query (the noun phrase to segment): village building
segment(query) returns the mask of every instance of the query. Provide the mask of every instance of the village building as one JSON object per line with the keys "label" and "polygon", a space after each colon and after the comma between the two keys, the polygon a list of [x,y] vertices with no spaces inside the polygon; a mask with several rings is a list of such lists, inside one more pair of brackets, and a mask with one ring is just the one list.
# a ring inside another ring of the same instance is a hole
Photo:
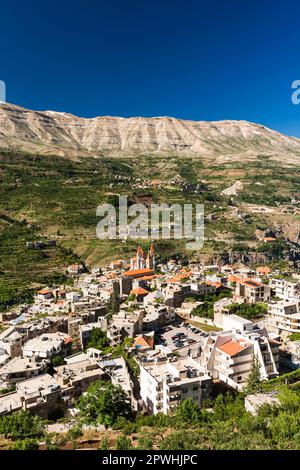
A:
{"label": "village building", "polygon": [[162,413],[166,414],[173,410],[185,399],[190,398],[201,407],[203,401],[209,398],[211,393],[211,379],[208,375],[204,373],[203,368],[195,361],[188,356],[183,358],[165,358],[165,360],[154,360],[153,363],[145,365],[141,363],[140,366],[140,378],[139,376],[141,398],[146,411],[152,414]]}
{"label": "village building", "polygon": [[45,372],[47,368],[47,361],[34,357],[30,358],[24,357],[16,357],[9,361],[0,368],[0,388],[9,388],[19,382],[30,378],[35,377]]}
{"label": "village building", "polygon": [[241,279],[236,283],[235,293],[234,296],[234,300],[243,300],[248,303],[259,303],[268,302],[271,298],[271,290],[270,286],[249,278]]}
{"label": "village building", "polygon": [[26,342],[22,348],[23,356],[26,357],[35,357],[43,359],[50,359],[55,356],[58,355],[66,356],[70,353],[71,349],[72,340],[68,334],[59,332],[55,333],[47,333]]}
{"label": "village building", "polygon": [[252,331],[247,324],[247,328],[241,334],[236,331],[228,332],[212,335],[208,337],[204,346],[200,360],[213,379],[217,379],[227,384],[234,389],[241,391],[247,382],[248,377],[252,369],[254,355],[258,362],[262,380],[267,380],[278,376],[279,356],[279,349],[280,343],[268,337],[266,330],[259,330],[254,324]]}
{"label": "village building", "polygon": [[268,303],[268,326],[269,330],[285,338],[288,334],[295,333],[300,333],[300,300],[289,300],[291,301],[282,300],[280,301],[276,301]]}

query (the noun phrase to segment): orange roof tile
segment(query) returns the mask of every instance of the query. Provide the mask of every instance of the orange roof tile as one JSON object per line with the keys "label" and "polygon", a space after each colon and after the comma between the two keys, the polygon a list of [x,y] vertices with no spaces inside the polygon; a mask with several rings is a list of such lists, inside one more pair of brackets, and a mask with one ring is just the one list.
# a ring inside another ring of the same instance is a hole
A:
{"label": "orange roof tile", "polygon": [[68,344],[72,342],[73,341],[71,337],[66,338],[64,340],[64,344]]}
{"label": "orange roof tile", "polygon": [[222,285],[223,284],[219,282],[207,281],[206,280],[206,284],[209,285],[216,287],[217,289],[221,287]]}
{"label": "orange roof tile", "polygon": [[131,294],[138,295],[148,295],[149,293],[150,292],[145,289],[141,287],[138,287],[138,288],[131,290]]}
{"label": "orange roof tile", "polygon": [[254,280],[252,279],[246,278],[241,280],[240,279],[239,283],[245,285],[249,287],[257,287],[265,285],[260,282]]}
{"label": "orange roof tile", "polygon": [[261,267],[257,267],[257,272],[261,274],[269,274],[271,273],[271,269],[267,266],[259,266]]}
{"label": "orange roof tile", "polygon": [[149,276],[145,276],[138,279],[141,280],[147,280],[149,281],[154,279],[157,278],[157,275],[151,275]]}
{"label": "orange roof tile", "polygon": [[153,336],[141,335],[142,336],[138,336],[135,340],[132,347],[138,349],[142,349],[151,347],[153,350],[154,346],[154,338]]}
{"label": "orange roof tile", "polygon": [[146,268],[142,269],[130,270],[123,273],[123,276],[130,277],[139,277],[145,275],[153,275],[154,273],[154,271],[150,269]]}
{"label": "orange roof tile", "polygon": [[237,276],[233,275],[229,275],[227,279],[230,282],[239,282],[243,280]]}
{"label": "orange roof tile", "polygon": [[243,340],[235,341],[231,339],[225,343],[219,346],[218,349],[219,349],[230,356],[234,356],[238,354],[249,347],[252,344]]}
{"label": "orange roof tile", "polygon": [[48,289],[43,289],[39,291],[38,290],[38,294],[45,295],[49,293],[50,293],[52,292]]}

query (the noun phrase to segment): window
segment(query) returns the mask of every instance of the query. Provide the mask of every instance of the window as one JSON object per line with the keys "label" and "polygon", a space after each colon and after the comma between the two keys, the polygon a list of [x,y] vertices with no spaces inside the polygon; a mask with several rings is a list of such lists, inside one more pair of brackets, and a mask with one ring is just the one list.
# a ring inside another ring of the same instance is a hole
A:
{"label": "window", "polygon": [[242,376],[238,376],[237,378],[237,382],[240,382],[242,380]]}

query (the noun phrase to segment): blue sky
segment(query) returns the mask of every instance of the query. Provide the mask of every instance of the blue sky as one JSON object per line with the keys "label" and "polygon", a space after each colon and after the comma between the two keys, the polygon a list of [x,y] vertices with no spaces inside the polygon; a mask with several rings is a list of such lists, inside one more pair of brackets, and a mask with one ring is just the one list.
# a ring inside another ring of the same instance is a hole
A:
{"label": "blue sky", "polygon": [[205,0],[108,0],[38,1],[34,0],[16,1],[1,4],[0,52],[0,79],[7,83],[7,101],[33,109],[50,109],[69,112],[86,117],[101,115],[136,116],[158,116],[165,115],[198,120],[243,119],[261,123],[291,135],[300,136],[300,107],[291,103],[291,83],[300,78],[300,2],[276,0]]}

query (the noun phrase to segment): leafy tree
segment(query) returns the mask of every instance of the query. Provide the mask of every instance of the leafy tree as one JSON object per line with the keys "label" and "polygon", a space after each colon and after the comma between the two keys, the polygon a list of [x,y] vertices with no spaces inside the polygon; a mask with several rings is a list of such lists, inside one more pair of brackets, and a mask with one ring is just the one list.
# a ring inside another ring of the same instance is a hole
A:
{"label": "leafy tree", "polygon": [[103,349],[108,346],[109,342],[108,341],[107,334],[99,328],[94,328],[91,333],[90,338],[87,345],[88,348],[94,348],[102,350]]}
{"label": "leafy tree", "polygon": [[103,424],[106,426],[111,426],[116,422],[119,417],[123,417],[127,419],[130,419],[132,415],[130,403],[129,399],[127,395],[120,386],[116,386],[108,381],[97,381],[89,387],[87,393],[81,397],[77,405],[80,411],[80,415],[83,421],[87,423],[96,423]]}
{"label": "leafy tree", "polygon": [[0,434],[2,434],[6,437],[11,438],[15,440],[22,440],[27,438],[38,437],[43,435],[44,431],[44,422],[40,417],[31,415],[28,411],[20,411],[9,415],[0,417]]}
{"label": "leafy tree", "polygon": [[137,449],[140,450],[149,450],[153,449],[153,440],[149,435],[145,434],[138,438],[138,445]]}
{"label": "leafy tree", "polygon": [[179,406],[176,413],[176,421],[180,424],[188,425],[195,424],[199,421],[201,415],[201,411],[197,404],[191,399],[185,399]]}
{"label": "leafy tree", "polygon": [[55,367],[56,366],[60,366],[64,364],[64,358],[60,355],[56,355],[58,356],[54,356],[51,361],[53,366]]}

